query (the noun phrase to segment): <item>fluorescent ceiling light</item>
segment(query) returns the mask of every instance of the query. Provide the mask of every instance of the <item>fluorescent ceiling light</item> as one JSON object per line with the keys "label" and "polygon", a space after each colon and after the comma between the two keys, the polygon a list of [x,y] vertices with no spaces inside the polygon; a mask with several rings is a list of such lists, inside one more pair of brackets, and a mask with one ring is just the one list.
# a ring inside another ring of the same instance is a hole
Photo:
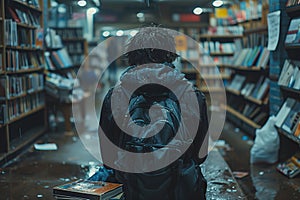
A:
{"label": "fluorescent ceiling light", "polygon": [[124,32],[123,30],[118,30],[116,33],[117,36],[123,36]]}
{"label": "fluorescent ceiling light", "polygon": [[110,33],[109,31],[105,31],[101,34],[105,37],[107,37],[111,34]]}
{"label": "fluorescent ceiling light", "polygon": [[77,3],[78,5],[82,7],[86,6],[87,2],[84,0],[79,0]]}
{"label": "fluorescent ceiling light", "polygon": [[140,12],[138,13],[137,14],[138,19],[139,18],[143,18],[144,17],[144,13]]}
{"label": "fluorescent ceiling light", "polygon": [[196,7],[193,11],[193,12],[195,15],[199,15],[202,14],[203,10],[202,8],[198,7]]}
{"label": "fluorescent ceiling light", "polygon": [[139,31],[135,30],[132,30],[130,33],[130,34],[133,38],[137,33]]}
{"label": "fluorescent ceiling light", "polygon": [[216,0],[211,4],[215,7],[219,7],[222,6],[224,2],[221,0]]}
{"label": "fluorescent ceiling light", "polygon": [[96,13],[97,12],[97,8],[93,7],[92,7],[88,9],[87,12],[89,15],[92,15]]}

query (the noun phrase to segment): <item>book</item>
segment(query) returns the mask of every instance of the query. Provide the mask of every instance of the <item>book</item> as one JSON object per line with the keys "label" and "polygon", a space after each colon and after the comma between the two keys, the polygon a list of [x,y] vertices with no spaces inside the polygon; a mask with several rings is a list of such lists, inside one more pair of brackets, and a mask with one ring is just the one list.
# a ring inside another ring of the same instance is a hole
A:
{"label": "book", "polygon": [[280,110],[279,111],[276,116],[276,124],[275,122],[276,127],[281,128],[281,127],[284,122],[284,121],[288,115],[295,103],[296,102],[295,99],[289,98],[287,98],[287,99],[284,103]]}
{"label": "book", "polygon": [[286,131],[291,134],[295,134],[294,133],[293,131],[296,125],[296,124],[298,121],[300,109],[300,102],[296,102],[292,108],[291,109],[284,121],[282,127],[282,129]]}
{"label": "book", "polygon": [[56,196],[61,196],[59,195],[67,196],[73,199],[76,198],[84,198],[92,200],[108,200],[112,197],[116,196],[122,192],[122,184],[113,183],[105,182],[100,182],[85,180],[80,179],[80,180],[54,187],[53,190],[53,195]]}
{"label": "book", "polygon": [[298,32],[300,23],[300,18],[293,18],[290,23],[288,31],[286,35],[285,43],[287,44],[291,44],[296,42]]}

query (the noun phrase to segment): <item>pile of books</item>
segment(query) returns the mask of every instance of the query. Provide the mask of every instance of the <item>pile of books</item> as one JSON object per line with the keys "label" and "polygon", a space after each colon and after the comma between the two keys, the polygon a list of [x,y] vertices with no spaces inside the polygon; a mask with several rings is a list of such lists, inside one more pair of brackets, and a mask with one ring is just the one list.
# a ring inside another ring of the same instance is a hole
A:
{"label": "pile of books", "polygon": [[92,200],[114,200],[121,199],[122,195],[122,184],[113,183],[97,181],[81,180],[77,180],[77,181],[54,187],[53,190],[53,196],[57,199],[62,199],[83,200],[87,199]]}

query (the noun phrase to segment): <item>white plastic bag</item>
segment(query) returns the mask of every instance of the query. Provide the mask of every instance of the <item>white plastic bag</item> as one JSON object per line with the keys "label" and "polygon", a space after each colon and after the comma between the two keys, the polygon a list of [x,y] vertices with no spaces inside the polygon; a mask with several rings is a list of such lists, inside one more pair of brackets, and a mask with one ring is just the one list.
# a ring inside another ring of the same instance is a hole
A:
{"label": "white plastic bag", "polygon": [[251,149],[250,162],[251,163],[275,163],[278,159],[279,141],[279,137],[277,131],[275,127],[276,118],[275,116],[271,116],[268,120],[266,124],[260,129],[256,129],[256,137],[254,143],[254,144]]}

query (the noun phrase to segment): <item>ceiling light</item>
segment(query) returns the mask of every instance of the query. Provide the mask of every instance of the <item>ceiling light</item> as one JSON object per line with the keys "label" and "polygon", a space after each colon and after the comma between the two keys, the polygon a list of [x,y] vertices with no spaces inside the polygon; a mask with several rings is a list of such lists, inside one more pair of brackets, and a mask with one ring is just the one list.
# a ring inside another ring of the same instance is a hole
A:
{"label": "ceiling light", "polygon": [[203,11],[203,9],[199,7],[196,7],[193,11],[194,14],[196,15],[200,15]]}
{"label": "ceiling light", "polygon": [[139,18],[143,18],[144,17],[144,13],[140,12],[138,13],[137,14],[138,19]]}
{"label": "ceiling light", "polygon": [[117,36],[123,36],[124,32],[123,30],[118,30],[116,33]]}
{"label": "ceiling light", "polygon": [[78,5],[82,7],[86,6],[87,2],[84,0],[79,0],[77,3]]}
{"label": "ceiling light", "polygon": [[211,4],[215,7],[219,7],[222,6],[224,2],[221,0],[216,0]]}
{"label": "ceiling light", "polygon": [[109,31],[105,31],[101,34],[105,37],[107,37],[111,34],[110,33]]}
{"label": "ceiling light", "polygon": [[97,12],[97,8],[93,7],[92,7],[88,9],[87,12],[89,15],[92,15],[96,13]]}
{"label": "ceiling light", "polygon": [[130,34],[133,38],[137,33],[139,31],[135,30],[132,30],[130,33]]}

